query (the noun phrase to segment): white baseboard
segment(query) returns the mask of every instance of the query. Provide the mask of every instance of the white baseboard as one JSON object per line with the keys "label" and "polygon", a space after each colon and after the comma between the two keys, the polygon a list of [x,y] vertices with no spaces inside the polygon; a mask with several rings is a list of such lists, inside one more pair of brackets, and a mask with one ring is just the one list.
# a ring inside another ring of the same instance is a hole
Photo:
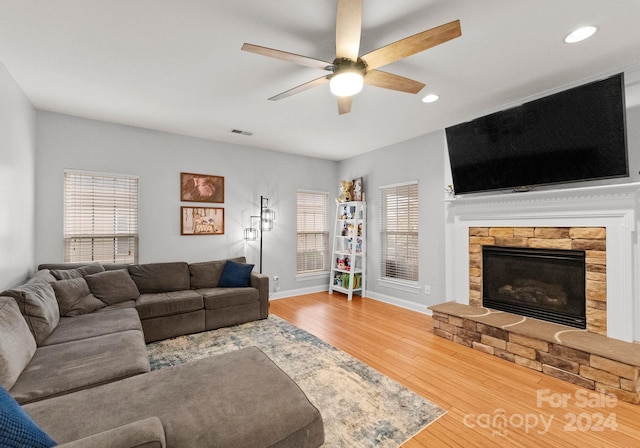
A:
{"label": "white baseboard", "polygon": [[[367,291],[366,297],[375,300],[397,306],[406,309],[424,314],[432,315],[431,311],[427,309],[427,305],[417,303],[382,294]],[[322,286],[315,286],[317,287],[312,287],[283,291],[270,293],[269,300],[276,300],[301,295],[328,291],[328,287]]]}
{"label": "white baseboard", "polygon": [[417,303],[378,293],[367,291],[366,297],[379,301],[400,307],[406,309],[424,314],[432,315],[432,312],[427,309],[427,305]]}
{"label": "white baseboard", "polygon": [[328,291],[328,286],[316,286],[314,287],[310,287],[290,290],[275,292],[270,293],[269,298],[271,300],[275,300],[302,295],[315,293]]}

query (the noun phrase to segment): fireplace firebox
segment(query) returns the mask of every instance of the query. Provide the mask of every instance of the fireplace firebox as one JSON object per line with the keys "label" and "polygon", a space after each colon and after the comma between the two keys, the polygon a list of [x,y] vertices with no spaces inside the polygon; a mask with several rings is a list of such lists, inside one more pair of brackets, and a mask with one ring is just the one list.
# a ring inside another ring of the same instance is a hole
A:
{"label": "fireplace firebox", "polygon": [[582,329],[586,329],[585,264],[585,251],[567,250],[482,246],[482,276],[483,306],[525,316],[541,319]]}

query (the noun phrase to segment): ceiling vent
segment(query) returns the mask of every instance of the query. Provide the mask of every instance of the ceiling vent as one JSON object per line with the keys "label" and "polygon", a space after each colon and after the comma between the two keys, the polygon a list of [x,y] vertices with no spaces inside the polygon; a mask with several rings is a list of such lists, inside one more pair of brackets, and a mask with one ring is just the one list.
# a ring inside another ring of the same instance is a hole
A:
{"label": "ceiling vent", "polygon": [[242,135],[247,136],[251,136],[254,134],[251,132],[245,131],[237,129],[232,129],[231,132],[233,133]]}

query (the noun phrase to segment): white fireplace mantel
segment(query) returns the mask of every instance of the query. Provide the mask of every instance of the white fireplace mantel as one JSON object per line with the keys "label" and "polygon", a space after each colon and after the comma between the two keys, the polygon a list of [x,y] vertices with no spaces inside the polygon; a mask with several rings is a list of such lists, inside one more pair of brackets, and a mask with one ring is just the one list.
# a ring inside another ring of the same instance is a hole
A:
{"label": "white fireplace mantel", "polygon": [[640,307],[638,285],[640,258],[636,231],[640,214],[640,182],[613,185],[480,196],[450,198],[446,200],[446,286],[447,300],[454,300],[460,303],[469,303],[469,227],[607,227],[607,320],[608,336],[627,341],[640,341]]}

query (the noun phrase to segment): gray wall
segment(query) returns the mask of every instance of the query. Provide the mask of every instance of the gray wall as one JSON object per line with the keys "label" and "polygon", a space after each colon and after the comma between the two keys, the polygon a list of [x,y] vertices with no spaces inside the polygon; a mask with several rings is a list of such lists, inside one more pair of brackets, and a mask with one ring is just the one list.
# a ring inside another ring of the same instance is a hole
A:
{"label": "gray wall", "polygon": [[35,111],[2,63],[0,63],[0,291],[23,281],[30,273],[34,264],[34,197]]}
{"label": "gray wall", "polygon": [[[445,296],[444,247],[444,186],[449,182],[444,131],[439,131],[337,163],[242,146],[111,124],[34,110],[4,67],[0,63],[0,288],[10,287],[24,280],[38,263],[62,261],[62,176],[65,168],[140,175],[140,263],[177,260],[200,261],[246,254],[249,262],[258,264],[258,243],[245,243],[241,231],[249,222],[249,216],[258,212],[260,194],[266,195],[278,215],[274,231],[264,235],[264,273],[280,276],[280,296],[326,289],[327,278],[295,279],[295,194],[297,189],[328,191],[332,199],[337,193],[338,180],[364,177],[368,206],[368,296],[424,312],[429,304],[440,303]],[[416,293],[379,285],[379,186],[418,179],[420,199],[420,291]],[[225,176],[225,236],[180,236],[179,175],[181,171]],[[640,181],[640,106],[627,109],[630,179],[612,181]],[[424,294],[424,285],[431,286],[431,295]],[[333,205],[330,210],[330,220],[335,212]]]}
{"label": "gray wall", "polygon": [[[426,306],[442,302],[445,292],[444,247],[444,163],[445,136],[443,131],[439,131],[340,162],[339,178],[348,179],[362,177],[367,201],[367,296],[426,313]],[[420,292],[411,292],[379,284],[380,270],[380,186],[417,180],[419,187],[420,226],[419,231],[419,247],[420,251],[419,272]],[[424,285],[430,285],[431,295],[424,294]]]}
{"label": "gray wall", "polygon": [[[139,175],[139,250],[141,263],[183,260],[193,262],[245,255],[250,263],[259,264],[258,242],[244,242],[243,229],[249,225],[250,216],[258,214],[261,194],[269,198],[269,205],[277,212],[274,230],[264,234],[263,272],[271,276],[279,274],[281,290],[302,290],[327,285],[327,278],[298,281],[295,276],[296,232],[296,189],[332,191],[337,184],[337,162],[300,156],[90,120],[53,113],[37,111],[36,202],[36,263],[61,262],[63,254],[63,173],[65,168],[112,173]],[[225,234],[209,236],[180,236],[180,206],[190,204],[180,202],[179,172],[199,173],[225,176]]]}

